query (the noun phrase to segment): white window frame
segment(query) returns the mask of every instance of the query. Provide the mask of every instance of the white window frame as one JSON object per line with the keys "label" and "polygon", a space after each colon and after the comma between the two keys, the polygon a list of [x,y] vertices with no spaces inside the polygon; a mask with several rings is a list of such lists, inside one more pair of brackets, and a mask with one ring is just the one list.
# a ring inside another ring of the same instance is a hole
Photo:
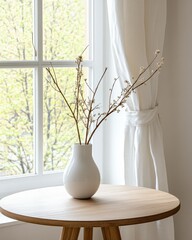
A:
{"label": "white window frame", "polygon": [[[36,158],[38,162],[36,171],[36,174],[30,174],[22,176],[4,177],[0,177],[0,198],[13,193],[24,190],[42,187],[53,186],[62,184],[62,172],[55,172],[51,173],[43,174],[43,161],[38,160],[43,158],[43,154],[41,149],[43,149],[43,114],[42,108],[35,107],[35,118],[38,122],[39,125],[35,124],[34,132],[36,137],[40,132],[41,138],[40,140],[39,136],[35,141],[36,142],[35,146]],[[37,15],[34,19],[34,27],[36,32],[34,42],[35,47],[39,54],[37,59],[30,61],[0,61],[0,68],[34,68],[35,73],[36,75],[35,79],[35,83],[37,91],[37,96],[35,96],[35,106],[43,106],[42,87],[43,71],[43,67],[46,67],[50,65],[50,62],[43,61],[43,57],[42,44],[38,44],[42,42],[42,25],[36,21],[37,17],[38,17],[41,23],[42,23],[42,0],[34,0],[34,9],[36,9]],[[94,42],[93,48],[91,50],[92,60],[84,62],[84,66],[91,69],[90,73],[93,78],[93,84],[101,77],[103,70],[103,54],[103,0],[89,0],[90,4],[90,9],[92,9],[93,21],[91,24],[93,29],[92,30],[92,34],[89,35],[90,41]],[[102,130],[102,126],[96,135],[93,140],[93,154],[96,161],[98,165],[102,176],[103,143]],[[54,61],[53,64],[54,67],[75,67],[74,61]],[[101,103],[103,96],[102,90],[97,97]]]}

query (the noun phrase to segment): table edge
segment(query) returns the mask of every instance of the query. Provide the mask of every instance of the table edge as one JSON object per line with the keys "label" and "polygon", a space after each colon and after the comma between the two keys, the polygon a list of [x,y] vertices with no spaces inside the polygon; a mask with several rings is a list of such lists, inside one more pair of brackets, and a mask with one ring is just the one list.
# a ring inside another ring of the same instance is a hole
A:
{"label": "table edge", "polygon": [[133,225],[151,222],[161,220],[172,216],[176,214],[180,209],[180,201],[178,205],[173,209],[169,210],[169,211],[153,215],[135,218],[126,219],[108,220],[104,220],[98,221],[100,220],[94,221],[76,221],[58,220],[54,220],[31,217],[21,215],[13,213],[3,209],[4,208],[0,207],[0,212],[4,215],[10,218],[12,218],[22,222],[30,223],[40,225],[55,226],[66,227],[101,227],[116,226],[120,226]]}

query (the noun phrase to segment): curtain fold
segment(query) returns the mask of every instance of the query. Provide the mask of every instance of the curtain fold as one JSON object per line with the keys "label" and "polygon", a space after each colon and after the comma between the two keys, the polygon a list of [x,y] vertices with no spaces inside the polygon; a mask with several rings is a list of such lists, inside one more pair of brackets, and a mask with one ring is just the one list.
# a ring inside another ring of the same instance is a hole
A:
{"label": "curtain fold", "polygon": [[[110,36],[112,47],[114,61],[117,73],[123,86],[124,80],[133,81],[132,76],[137,77],[141,66],[146,67],[153,58],[156,50],[159,49],[162,53],[164,39],[166,20],[166,0],[108,0],[107,3],[109,24]],[[148,83],[137,89],[136,93],[131,95],[127,103],[129,112],[126,117],[125,130],[124,153],[124,176],[126,184],[140,186],[155,188],[164,191],[168,191],[162,132],[158,112],[158,104],[157,100],[158,86],[158,75]],[[174,240],[174,234],[173,219],[169,218],[158,222],[140,225],[133,227],[123,228],[122,232],[124,239],[135,240],[155,240]]]}

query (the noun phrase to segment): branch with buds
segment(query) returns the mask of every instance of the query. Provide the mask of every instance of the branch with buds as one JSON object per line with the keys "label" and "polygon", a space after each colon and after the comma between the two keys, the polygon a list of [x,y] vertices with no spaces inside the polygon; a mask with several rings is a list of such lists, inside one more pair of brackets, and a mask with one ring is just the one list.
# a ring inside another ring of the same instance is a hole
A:
{"label": "branch with buds", "polygon": [[[83,60],[82,53],[76,60],[77,69],[74,95],[74,102],[69,102],[65,95],[60,86],[54,69],[52,66],[47,68],[46,69],[50,77],[49,81],[51,85],[62,97],[65,103],[68,108],[70,115],[75,123],[77,133],[78,137],[79,143],[89,144],[92,138],[96,131],[103,122],[114,112],[118,112],[125,107],[127,100],[131,93],[141,86],[145,84],[155,75],[159,72],[163,64],[163,58],[156,64],[155,68],[151,72],[150,70],[157,58],[160,52],[159,50],[156,50],[154,58],[152,60],[146,68],[142,67],[139,74],[136,78],[132,78],[132,84],[127,79],[125,82],[125,87],[121,91],[120,95],[113,100],[112,97],[118,78],[115,78],[113,83],[109,91],[108,108],[105,112],[99,113],[100,104],[95,103],[96,95],[107,71],[106,67],[104,71],[95,88],[96,89],[92,89],[86,79],[83,79]],[[84,86],[86,86],[90,92],[90,96],[86,97],[84,93]],[[80,128],[83,125],[85,129],[85,134],[84,139],[81,135],[81,132]]]}

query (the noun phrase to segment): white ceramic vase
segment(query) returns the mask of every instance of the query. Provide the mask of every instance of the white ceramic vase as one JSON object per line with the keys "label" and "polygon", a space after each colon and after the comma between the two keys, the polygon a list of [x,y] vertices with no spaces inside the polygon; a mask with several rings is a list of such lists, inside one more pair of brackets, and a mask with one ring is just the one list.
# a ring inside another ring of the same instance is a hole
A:
{"label": "white ceramic vase", "polygon": [[73,197],[79,199],[88,199],[92,197],[96,192],[100,184],[100,174],[98,168],[93,159],[92,154],[92,145],[90,144],[74,144],[73,148],[72,157],[72,158],[69,163],[65,170],[63,179],[66,191]]}

